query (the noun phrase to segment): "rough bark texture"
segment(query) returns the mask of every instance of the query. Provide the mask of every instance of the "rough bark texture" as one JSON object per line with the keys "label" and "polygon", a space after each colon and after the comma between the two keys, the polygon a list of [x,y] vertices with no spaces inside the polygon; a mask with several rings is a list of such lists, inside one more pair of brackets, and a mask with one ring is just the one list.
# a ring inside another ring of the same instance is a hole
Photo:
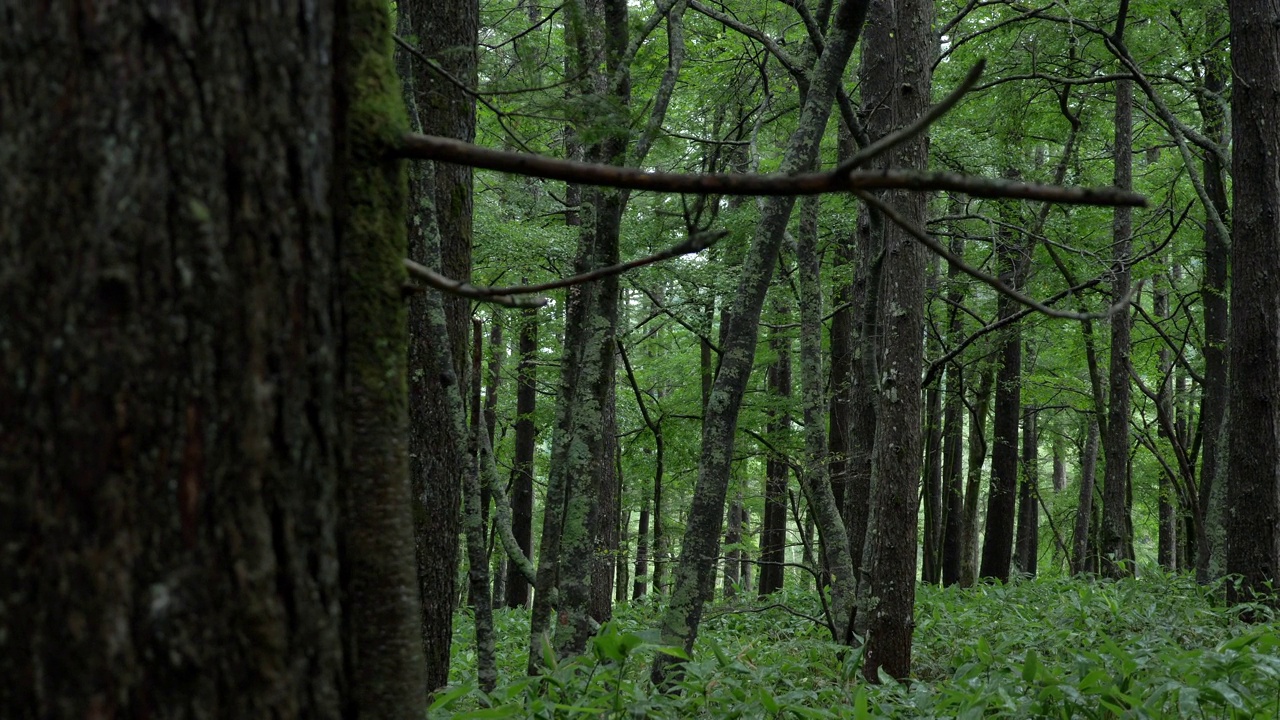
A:
{"label": "rough bark texture", "polygon": [[1276,270],[1276,259],[1280,257],[1280,181],[1275,170],[1280,160],[1280,136],[1274,131],[1280,84],[1280,12],[1275,5],[1257,0],[1233,0],[1229,3],[1233,73],[1232,124],[1235,146],[1232,153],[1234,182],[1230,343],[1229,415],[1231,424],[1227,479],[1227,572],[1241,575],[1240,586],[1229,586],[1231,601],[1250,600],[1254,593],[1272,593],[1266,587],[1275,581],[1280,557],[1280,422],[1280,274]]}
{"label": "rough bark texture", "polygon": [[[905,230],[886,223],[883,228],[883,263],[878,294],[877,323],[882,333],[876,349],[877,382],[876,429],[871,459],[872,477],[868,520],[861,561],[865,579],[860,581],[858,615],[868,615],[864,674],[870,682],[878,682],[881,671],[901,680],[909,676],[913,633],[917,545],[917,491],[919,486],[921,449],[921,381],[923,357],[923,304],[926,263],[922,248]],[[930,0],[905,0],[895,3],[872,0],[863,50],[862,91],[869,134],[880,135],[875,129],[902,127],[923,113],[930,106],[932,69],[938,41],[933,31],[934,5]],[[924,169],[927,165],[928,139],[922,135],[903,143],[884,160],[895,167]],[[925,225],[927,195],[892,192],[881,197],[917,228]]]}
{"label": "rough bark texture", "polygon": [[[702,431],[702,453],[684,541],[669,604],[661,623],[662,642],[682,645],[692,650],[704,604],[712,598],[739,409],[753,365],[761,310],[795,198],[769,198],[766,203],[745,263],[723,336],[721,366],[713,384]],[[795,132],[790,139],[780,170],[792,173],[811,166],[829,116],[836,89],[864,19],[866,7],[862,0],[843,0],[837,10],[823,51],[812,74],[810,88]],[[652,677],[660,685],[666,681],[666,667],[676,661],[670,656],[660,654],[654,662]]]}
{"label": "rough bark texture", "polygon": [[[434,690],[447,684],[460,547],[462,487],[468,461],[457,452],[468,443],[456,436],[445,394],[466,392],[469,316],[466,301],[451,296],[444,301],[452,367],[440,367],[432,344],[442,339],[429,335],[426,296],[419,294],[410,300],[410,435],[411,477],[414,489],[419,583],[423,601],[422,641],[427,655],[428,687]],[[426,186],[420,166],[412,170],[410,192],[415,211],[410,218],[410,258],[425,263],[425,205],[430,202],[441,238],[440,271],[463,282],[470,279],[472,183],[471,168],[444,164],[437,167],[434,187]],[[475,86],[477,59],[478,3],[474,0],[448,0],[444,7],[434,0],[409,0],[398,6],[410,36],[416,38],[423,52],[468,86]],[[468,141],[474,139],[475,100],[420,61],[412,63],[411,84],[416,123],[427,132]]]}
{"label": "rough bark texture", "polygon": [[597,495],[598,518],[594,534],[594,549],[590,611],[591,616],[598,624],[608,621],[612,615],[613,590],[618,562],[619,544],[620,505],[622,488],[615,460],[618,450],[616,411],[616,386],[611,382],[608,388],[603,413],[603,437],[602,466]]}
{"label": "rough bark texture", "polygon": [[[517,400],[515,430],[515,453],[513,463],[511,505],[513,534],[526,558],[533,559],[532,546],[533,484],[537,430],[534,421],[537,400],[536,383],[538,341],[538,318],[536,309],[527,309],[522,312],[519,340],[519,362],[517,368]],[[530,597],[530,584],[517,567],[509,566],[506,591],[506,606],[512,608],[527,607]]]}
{"label": "rough bark texture", "polygon": [[[1102,499],[1103,517],[1100,547],[1103,573],[1110,577],[1131,576],[1135,571],[1131,537],[1132,533],[1129,505],[1129,425],[1130,403],[1129,368],[1131,321],[1130,311],[1113,314],[1111,321],[1111,344],[1106,432],[1103,439],[1105,469]],[[1132,187],[1132,82],[1124,79],[1116,83],[1115,134],[1115,186],[1124,189]],[[1132,240],[1132,208],[1115,208],[1113,218],[1112,303],[1119,302],[1128,296],[1130,285],[1129,257]]]}
{"label": "rough bark texture", "polygon": [[[370,717],[391,716],[398,700],[404,717],[421,716],[423,693],[417,647],[408,515],[393,511],[381,521],[404,531],[382,560],[390,575],[361,586],[360,592],[396,591],[385,609],[408,639],[381,649],[404,664],[385,676],[386,665],[343,642],[343,623],[367,617],[340,605],[354,553],[370,546],[339,528],[341,485],[369,493],[364,508],[408,493],[397,437],[377,441],[383,456],[349,457],[342,428],[404,428],[403,357],[394,344],[356,366],[341,337],[353,317],[370,312],[368,332],[404,338],[399,296],[403,190],[395,166],[371,162],[379,143],[399,129],[383,5],[344,4],[337,24],[332,3],[209,6],[196,18],[183,6],[10,4],[0,24],[0,255],[4,258],[0,387],[0,554],[7,576],[0,635],[0,715],[7,717],[229,717],[338,718],[365,707]],[[338,262],[362,250],[385,261],[362,265],[363,298],[350,293],[353,267]],[[370,95],[336,92],[335,67],[345,67]],[[358,195],[370,204],[363,213],[331,211],[330,200]],[[342,416],[365,400],[370,414]],[[364,141],[335,147],[342,132]],[[335,29],[348,34],[335,55]],[[349,174],[335,174],[339,151]],[[387,471],[368,484],[375,465]]]}

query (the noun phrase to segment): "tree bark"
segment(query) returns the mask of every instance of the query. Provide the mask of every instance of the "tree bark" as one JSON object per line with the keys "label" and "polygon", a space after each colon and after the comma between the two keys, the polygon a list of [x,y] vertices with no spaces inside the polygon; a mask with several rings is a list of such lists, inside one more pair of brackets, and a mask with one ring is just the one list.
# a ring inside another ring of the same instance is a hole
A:
{"label": "tree bark", "polygon": [[1239,585],[1228,585],[1229,602],[1250,601],[1257,594],[1272,595],[1280,560],[1280,424],[1280,304],[1280,274],[1275,271],[1276,258],[1280,257],[1280,185],[1275,178],[1275,164],[1280,155],[1280,137],[1275,132],[1276,99],[1280,94],[1280,14],[1273,5],[1255,0],[1229,1],[1233,77],[1232,103],[1234,216],[1231,245],[1233,276],[1231,288],[1229,411],[1231,424],[1227,476],[1227,572],[1241,575]]}
{"label": "tree bark", "polygon": [[978,576],[978,520],[982,470],[987,453],[986,426],[994,377],[996,373],[996,367],[980,365],[978,383],[974,391],[970,415],[968,439],[968,456],[964,502],[964,523],[961,536],[962,552],[959,584],[963,587],[973,586]]}
{"label": "tree bark", "polygon": [[[1201,530],[1197,535],[1195,564],[1197,581],[1203,584],[1212,581],[1211,560],[1214,553],[1214,538],[1222,534],[1220,526],[1211,527],[1212,519],[1222,517],[1209,506],[1213,498],[1223,496],[1215,490],[1219,469],[1227,464],[1219,449],[1228,398],[1228,371],[1227,358],[1228,324],[1227,287],[1231,251],[1226,238],[1221,237],[1216,224],[1207,222],[1204,229],[1204,267],[1202,281],[1204,381],[1200,411],[1200,432],[1203,448],[1199,491]],[[1221,163],[1215,155],[1206,152],[1203,171],[1205,189],[1220,217],[1227,217],[1229,206]],[[1207,137],[1226,143],[1226,119],[1218,104],[1211,101],[1200,106]],[[1206,60],[1205,90],[1220,95],[1225,88],[1226,71],[1216,57]]]}
{"label": "tree bark", "polygon": [[[423,600],[422,639],[427,658],[429,690],[443,687],[448,681],[460,546],[462,486],[468,462],[456,452],[467,445],[465,439],[455,437],[446,394],[466,391],[469,312],[466,301],[455,296],[444,299],[452,367],[438,367],[432,343],[440,339],[427,336],[427,298],[421,293],[410,299],[410,429],[409,448],[415,504],[415,527],[420,592]],[[425,212],[429,204],[441,236],[440,270],[446,275],[465,282],[471,278],[472,174],[470,167],[441,164],[433,187],[422,179],[423,169],[416,165],[411,172],[410,258],[425,264]],[[470,88],[476,86],[478,6],[477,0],[450,0],[446,8],[425,0],[411,0],[398,7],[410,36],[417,38],[422,51]],[[474,140],[475,108],[474,99],[421,62],[411,62],[412,77],[406,84],[411,91],[414,125],[432,133],[467,141]]]}
{"label": "tree bark", "polygon": [[[887,223],[883,224],[883,259],[876,312],[881,341],[876,345],[877,389],[875,438],[871,456],[872,477],[868,520],[860,563],[866,575],[860,578],[857,613],[868,617],[864,675],[869,682],[878,682],[881,671],[895,678],[905,679],[910,671],[914,617],[917,541],[917,493],[920,476],[921,442],[921,382],[923,359],[923,302],[926,265],[922,247],[903,229]],[[938,52],[938,40],[933,31],[934,5],[930,0],[903,0],[895,4],[872,0],[861,67],[863,103],[870,111],[866,127],[871,135],[883,135],[876,130],[903,126],[927,111],[931,101],[932,62]],[[924,169],[927,165],[928,136],[917,136],[902,143],[882,161],[895,167]],[[925,226],[927,197],[924,193],[890,192],[881,197],[917,228]]]}
{"label": "tree bark", "polygon": [[[380,152],[404,127],[393,76],[385,4],[356,2],[316,6],[209,4],[197,17],[186,6],[13,4],[4,12],[0,73],[0,256],[12,271],[0,275],[5,350],[0,363],[0,556],[7,576],[0,645],[0,714],[9,717],[225,717],[340,718],[362,703],[370,717],[421,717],[424,702],[403,436],[404,428],[403,176]],[[356,428],[387,435],[358,456],[348,453]],[[386,343],[380,352],[351,352],[347,344],[374,336]],[[380,506],[388,513],[373,528],[348,525]],[[373,597],[384,602],[377,612],[356,605]]]}

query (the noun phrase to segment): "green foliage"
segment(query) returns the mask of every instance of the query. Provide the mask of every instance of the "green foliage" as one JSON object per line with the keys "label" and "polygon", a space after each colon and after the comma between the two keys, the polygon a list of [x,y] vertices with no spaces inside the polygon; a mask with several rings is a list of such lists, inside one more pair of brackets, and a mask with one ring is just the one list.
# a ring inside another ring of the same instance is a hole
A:
{"label": "green foliage", "polygon": [[[1280,710],[1280,634],[1274,625],[1245,626],[1233,619],[1239,610],[1215,605],[1216,590],[1197,586],[1189,578],[1152,572],[1139,579],[1113,583],[1074,579],[1041,580],[969,589],[921,587],[917,609],[915,678],[908,684],[868,685],[861,676],[861,653],[826,641],[824,631],[806,619],[779,609],[784,605],[797,613],[821,615],[816,596],[794,592],[772,596],[768,610],[729,604],[710,607],[702,636],[675,694],[657,694],[648,683],[648,664],[656,652],[681,652],[655,646],[657,607],[643,602],[624,607],[593,641],[591,656],[554,665],[548,675],[523,677],[525,613],[498,612],[500,666],[509,682],[488,696],[465,684],[441,693],[432,708],[432,718],[554,717],[687,718],[1053,717],[1057,718],[1274,717]],[[460,621],[453,666],[454,678],[472,677],[469,624]]]}

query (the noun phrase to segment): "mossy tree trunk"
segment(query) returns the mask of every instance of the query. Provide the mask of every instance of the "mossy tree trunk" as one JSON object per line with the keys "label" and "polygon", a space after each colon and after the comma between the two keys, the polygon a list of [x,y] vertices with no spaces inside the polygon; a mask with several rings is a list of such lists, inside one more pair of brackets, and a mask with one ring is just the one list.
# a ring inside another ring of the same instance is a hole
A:
{"label": "mossy tree trunk", "polygon": [[[429,689],[447,684],[460,547],[462,487],[469,461],[458,451],[467,447],[466,439],[457,436],[448,395],[465,393],[468,379],[469,311],[465,299],[446,297],[447,335],[430,336],[429,297],[420,293],[410,300],[410,449],[420,590],[423,600],[421,639],[427,656]],[[465,282],[471,277],[472,169],[442,164],[433,170],[438,180],[429,186],[420,167],[411,170],[410,258]],[[477,58],[478,6],[475,0],[410,0],[397,5],[405,33],[417,43],[421,51],[469,87],[475,85]],[[424,131],[468,141],[474,138],[475,100],[420,61],[413,59],[403,65],[412,69],[405,80],[412,98],[413,124]],[[428,260],[426,226],[430,220],[440,230],[441,253],[435,264]],[[447,337],[451,366],[439,366],[435,343]]]}
{"label": "mossy tree trunk", "polygon": [[[795,198],[771,198],[765,201],[762,215],[742,269],[739,284],[723,335],[721,365],[714,381],[702,429],[702,448],[695,490],[669,604],[661,624],[662,642],[693,649],[704,604],[712,599],[739,410],[753,366],[761,311]],[[812,166],[829,117],[836,90],[866,15],[865,0],[843,0],[836,9],[823,51],[816,63],[797,127],[790,139],[779,171],[794,172]],[[659,655],[652,669],[653,680],[661,686],[667,680],[666,668],[675,661],[671,656]]]}

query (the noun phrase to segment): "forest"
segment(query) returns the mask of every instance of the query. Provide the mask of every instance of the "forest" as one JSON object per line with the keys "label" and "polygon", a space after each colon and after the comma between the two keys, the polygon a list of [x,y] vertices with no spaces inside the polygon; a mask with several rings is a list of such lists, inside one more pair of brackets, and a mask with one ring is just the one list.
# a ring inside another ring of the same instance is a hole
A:
{"label": "forest", "polygon": [[0,568],[0,715],[7,718],[1278,717],[1280,709],[1280,232],[1280,8],[1257,0],[1179,4],[1156,0],[290,0],[265,4],[0,2]]}

